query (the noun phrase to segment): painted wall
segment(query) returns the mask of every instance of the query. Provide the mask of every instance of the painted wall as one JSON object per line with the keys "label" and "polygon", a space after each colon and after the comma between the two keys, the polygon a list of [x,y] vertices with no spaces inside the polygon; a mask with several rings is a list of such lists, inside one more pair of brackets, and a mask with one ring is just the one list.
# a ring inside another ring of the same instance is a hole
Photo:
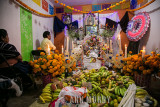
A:
{"label": "painted wall", "polygon": [[142,49],[144,45],[145,47],[146,45],[146,54],[150,54],[150,52],[156,50],[158,47],[159,52],[160,50],[160,19],[159,21],[160,15],[160,0],[157,0],[148,6],[140,10],[135,12],[135,14],[139,12],[141,12],[145,11],[149,13],[151,19],[150,26],[149,30],[147,32],[141,40],[140,43],[139,49]]}
{"label": "painted wall", "polygon": [[[11,0],[0,0],[0,12],[1,16],[0,21],[0,29],[6,29],[8,32],[9,37],[10,41],[11,44],[15,45],[19,52],[21,52],[21,41],[20,18],[20,7]],[[52,43],[54,39],[53,30],[53,17],[49,18],[41,17],[34,14],[32,14],[32,22],[33,44],[33,49],[37,49],[36,48],[41,45],[40,44],[43,39],[43,32],[47,30],[49,30],[51,32],[52,38]],[[34,9],[42,13],[47,14],[50,12],[47,12],[31,0],[21,0],[25,3],[31,7],[34,7]],[[46,0],[49,4],[53,6],[53,4],[48,0]]]}

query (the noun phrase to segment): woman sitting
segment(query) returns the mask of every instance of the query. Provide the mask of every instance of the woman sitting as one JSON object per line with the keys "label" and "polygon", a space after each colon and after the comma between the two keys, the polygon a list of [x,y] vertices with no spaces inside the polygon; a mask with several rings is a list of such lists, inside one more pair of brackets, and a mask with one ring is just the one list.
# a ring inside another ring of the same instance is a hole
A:
{"label": "woman sitting", "polygon": [[29,64],[23,62],[22,59],[21,55],[20,54],[17,50],[15,46],[11,44],[9,44],[9,39],[7,31],[4,29],[0,29],[0,75],[2,75],[10,78],[14,78],[18,75],[22,79],[22,83],[24,87],[28,87],[32,85],[32,81],[28,75],[26,75],[30,72],[31,72]]}

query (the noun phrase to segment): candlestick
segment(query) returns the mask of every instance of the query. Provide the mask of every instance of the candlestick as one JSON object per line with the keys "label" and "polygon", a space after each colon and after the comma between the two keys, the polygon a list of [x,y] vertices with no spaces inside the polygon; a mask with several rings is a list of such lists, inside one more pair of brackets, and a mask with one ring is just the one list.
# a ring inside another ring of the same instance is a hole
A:
{"label": "candlestick", "polygon": [[62,55],[64,53],[64,49],[62,44]]}
{"label": "candlestick", "polygon": [[112,40],[110,40],[110,50],[112,50]]}
{"label": "candlestick", "polygon": [[119,51],[121,51],[121,39],[119,34],[118,38],[119,42]]}
{"label": "candlestick", "polygon": [[48,55],[50,55],[50,49],[48,44]]}
{"label": "candlestick", "polygon": [[125,58],[127,58],[127,45],[125,43]]}
{"label": "candlestick", "polygon": [[69,49],[68,51],[69,47],[69,37],[67,35],[67,45],[66,43],[67,47],[66,50],[68,53]]}
{"label": "candlestick", "polygon": [[144,57],[145,53],[145,47],[143,47],[142,54],[142,59]]}
{"label": "candlestick", "polygon": [[72,40],[72,51],[74,47],[74,42]]}

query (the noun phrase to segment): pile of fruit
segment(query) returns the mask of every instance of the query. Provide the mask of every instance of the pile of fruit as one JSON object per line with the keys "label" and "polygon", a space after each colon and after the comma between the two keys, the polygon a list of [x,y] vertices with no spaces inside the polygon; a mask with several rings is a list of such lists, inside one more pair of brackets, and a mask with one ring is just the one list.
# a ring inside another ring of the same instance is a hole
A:
{"label": "pile of fruit", "polygon": [[[103,106],[104,107],[118,107],[126,91],[130,85],[131,84],[135,83],[134,82],[130,76],[123,76],[117,75],[117,74],[107,70],[105,67],[101,67],[99,70],[95,70],[95,69],[78,72],[71,77],[64,78],[64,77],[63,73],[59,78],[57,78],[59,81],[59,85],[61,84],[61,86],[59,86],[57,85],[57,81],[53,82],[51,86],[50,87],[51,90],[53,90],[53,96],[52,94],[49,96],[52,96],[52,100],[57,98],[58,94],[59,91],[54,91],[57,89],[61,89],[64,87],[68,86],[83,87],[87,87],[88,92],[87,93],[88,98],[92,98],[89,100],[91,100],[90,102],[86,101],[91,105],[91,107]],[[137,92],[136,97],[136,98],[139,97],[139,93],[141,92]],[[43,92],[41,96],[42,98],[43,96]],[[100,101],[98,100],[101,99]],[[102,105],[99,105],[100,104]]]}

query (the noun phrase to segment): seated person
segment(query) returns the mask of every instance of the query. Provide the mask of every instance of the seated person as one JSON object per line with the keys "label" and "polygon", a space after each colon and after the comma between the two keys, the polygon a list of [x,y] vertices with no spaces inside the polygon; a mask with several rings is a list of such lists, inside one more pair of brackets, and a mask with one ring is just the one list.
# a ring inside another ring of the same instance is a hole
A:
{"label": "seated person", "polygon": [[41,46],[40,46],[42,49],[43,50],[48,54],[48,48],[49,46],[50,50],[56,50],[56,48],[52,43],[50,40],[51,40],[51,36],[49,31],[45,31],[43,34],[43,38],[44,38],[42,42],[41,41]]}
{"label": "seated person", "polygon": [[[22,78],[22,84],[27,83],[29,87],[30,86],[32,85],[32,81],[28,76],[27,74],[31,72],[31,69],[28,63],[27,62],[23,62],[22,60],[22,56],[20,54],[17,50],[15,46],[11,44],[9,44],[9,39],[7,31],[4,29],[0,29],[0,75],[6,76],[6,77],[10,78],[14,78],[13,75],[14,74],[15,76],[15,73],[20,75],[19,76]],[[12,70],[11,67],[13,67],[15,72],[14,73],[10,70]]]}

